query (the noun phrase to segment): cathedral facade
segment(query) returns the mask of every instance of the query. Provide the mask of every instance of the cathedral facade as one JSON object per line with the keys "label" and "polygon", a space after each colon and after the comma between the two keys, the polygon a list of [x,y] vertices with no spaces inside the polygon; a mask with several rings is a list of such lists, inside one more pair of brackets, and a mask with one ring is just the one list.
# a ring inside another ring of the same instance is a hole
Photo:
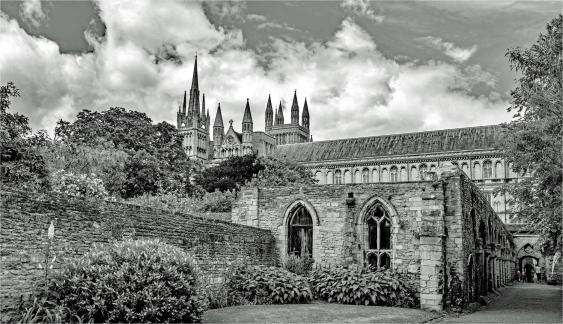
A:
{"label": "cathedral facade", "polygon": [[281,100],[274,116],[271,96],[268,97],[265,113],[265,131],[254,131],[254,125],[250,106],[250,102],[248,98],[244,109],[241,132],[236,131],[232,120],[229,120],[229,126],[226,131],[220,104],[218,105],[211,134],[209,109],[205,108],[205,94],[201,94],[201,103],[198,78],[197,61],[197,56],[195,60],[191,86],[188,97],[185,90],[182,105],[178,108],[177,117],[177,125],[178,131],[183,140],[184,149],[189,158],[205,165],[214,165],[227,158],[234,156],[241,156],[249,154],[256,154],[260,156],[272,154],[277,145],[303,143],[313,141],[310,132],[310,118],[307,101],[305,98],[300,119],[300,109],[295,90],[291,110],[291,119],[287,125],[284,120],[283,109]]}

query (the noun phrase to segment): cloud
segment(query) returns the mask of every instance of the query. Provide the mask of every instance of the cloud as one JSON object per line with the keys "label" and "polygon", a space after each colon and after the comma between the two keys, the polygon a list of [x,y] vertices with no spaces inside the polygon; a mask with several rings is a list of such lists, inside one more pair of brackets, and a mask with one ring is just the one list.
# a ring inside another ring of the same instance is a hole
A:
{"label": "cloud", "polygon": [[167,1],[163,2],[136,1],[134,6],[103,0],[98,3],[101,19],[107,27],[105,36],[99,39],[89,37],[94,49],[91,53],[61,54],[58,45],[51,40],[27,34],[15,20],[0,15],[0,73],[3,79],[13,81],[22,91],[22,97],[13,101],[13,109],[28,116],[34,129],[47,128],[51,133],[58,118],[70,120],[82,109],[103,110],[115,105],[144,112],[154,120],[175,123],[175,114],[183,93],[190,86],[194,53],[198,50],[199,80],[200,90],[206,94],[206,103],[213,118],[217,105],[220,101],[225,121],[232,119],[239,130],[246,98],[250,98],[255,130],[263,130],[265,105],[269,94],[276,103],[282,100],[290,101],[296,88],[301,107],[306,96],[311,114],[312,133],[316,140],[497,123],[511,118],[504,110],[508,104],[496,96],[473,97],[470,90],[477,84],[495,88],[495,78],[478,66],[463,67],[445,62],[401,63],[382,54],[371,36],[351,19],[345,19],[327,42],[299,42],[289,38],[273,37],[266,48],[258,53],[246,47],[243,33],[237,29],[226,29],[210,23],[200,2]]}
{"label": "cloud", "polygon": [[267,20],[267,18],[265,16],[256,14],[250,14],[245,17],[249,20],[250,20],[258,22],[263,22]]}
{"label": "cloud", "polygon": [[382,15],[377,14],[375,9],[370,6],[370,0],[345,0],[339,5],[343,8],[360,16],[364,16],[379,23],[383,21],[385,17]]}
{"label": "cloud", "polygon": [[298,29],[289,25],[285,23],[281,24],[276,22],[268,21],[270,22],[265,22],[260,24],[256,26],[257,29],[261,29],[274,28],[287,30],[294,31],[299,31]]}
{"label": "cloud", "polygon": [[456,47],[454,43],[445,41],[438,37],[428,36],[417,39],[431,47],[438,50],[442,51],[446,55],[451,58],[455,61],[461,63],[467,61],[477,50],[477,45],[474,45],[469,48]]}
{"label": "cloud", "polygon": [[43,10],[41,0],[24,0],[20,6],[20,13],[23,19],[28,23],[32,25],[36,28],[40,26],[42,22],[46,19],[46,15]]}

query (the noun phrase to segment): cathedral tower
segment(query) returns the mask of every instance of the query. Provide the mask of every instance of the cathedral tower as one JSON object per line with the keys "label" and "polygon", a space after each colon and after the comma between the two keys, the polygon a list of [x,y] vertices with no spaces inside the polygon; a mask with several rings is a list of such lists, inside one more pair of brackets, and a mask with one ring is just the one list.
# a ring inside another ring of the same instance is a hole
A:
{"label": "cathedral tower", "polygon": [[200,109],[200,95],[198,79],[197,60],[197,55],[195,58],[192,80],[189,95],[189,102],[185,91],[181,110],[178,113],[177,123],[178,133],[183,139],[183,146],[189,158],[205,162],[209,159],[209,121],[206,120],[205,111],[205,97],[202,98],[203,105]]}
{"label": "cathedral tower", "polygon": [[309,130],[310,125],[309,120],[309,112],[308,107],[307,100],[305,97],[305,99],[302,116],[302,126]]}
{"label": "cathedral tower", "polygon": [[272,128],[273,122],[273,110],[271,100],[271,96],[269,95],[266,109],[265,116],[265,127],[266,131],[270,130]]}
{"label": "cathedral tower", "polygon": [[242,138],[243,143],[248,143],[252,142],[253,124],[252,118],[249,105],[249,100],[247,97],[247,100],[244,112],[242,124]]}
{"label": "cathedral tower", "polygon": [[299,108],[297,99],[296,94],[296,90],[295,90],[292,104],[291,111],[291,124],[294,125],[299,125]]}
{"label": "cathedral tower", "polygon": [[223,119],[221,111],[220,103],[219,102],[215,118],[213,129],[213,144],[215,148],[219,147],[223,144],[224,134],[224,128]]}

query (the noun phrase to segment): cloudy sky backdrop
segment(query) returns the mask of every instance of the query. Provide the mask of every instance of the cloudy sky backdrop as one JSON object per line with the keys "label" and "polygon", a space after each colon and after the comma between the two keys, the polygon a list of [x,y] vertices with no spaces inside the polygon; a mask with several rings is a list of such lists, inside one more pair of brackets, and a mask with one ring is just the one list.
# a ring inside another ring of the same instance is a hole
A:
{"label": "cloudy sky backdrop", "polygon": [[0,17],[0,82],[13,81],[23,94],[13,102],[13,110],[28,115],[33,129],[47,129],[51,134],[58,119],[72,120],[81,109],[104,110],[115,105],[145,112],[155,121],[166,121],[175,124],[175,114],[183,93],[190,86],[194,55],[198,53],[200,90],[206,94],[206,102],[213,118],[219,101],[226,121],[233,118],[239,131],[246,97],[250,99],[255,130],[263,130],[265,105],[269,93],[275,103],[282,101],[287,104],[286,121],[289,116],[289,104],[296,88],[301,107],[305,96],[309,104],[312,132],[315,140],[341,138],[491,124],[510,120],[507,110],[516,75],[510,69],[504,54],[508,48],[531,45],[548,22],[562,10],[561,2],[480,1],[396,2],[349,0],[341,2],[305,1],[256,1],[204,2],[198,1],[148,0],[32,1],[2,1]]}

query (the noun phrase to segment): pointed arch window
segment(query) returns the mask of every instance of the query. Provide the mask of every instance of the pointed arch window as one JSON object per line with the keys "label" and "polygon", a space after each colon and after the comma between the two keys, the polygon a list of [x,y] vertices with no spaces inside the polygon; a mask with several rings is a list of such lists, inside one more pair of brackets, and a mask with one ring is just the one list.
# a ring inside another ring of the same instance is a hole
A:
{"label": "pointed arch window", "polygon": [[334,184],[342,184],[342,174],[340,170],[336,170],[334,173]]}
{"label": "pointed arch window", "polygon": [[483,178],[485,179],[489,179],[493,177],[493,173],[492,162],[490,161],[485,161],[483,164]]}
{"label": "pointed arch window", "polygon": [[311,215],[305,207],[300,204],[294,208],[290,215],[288,223],[288,255],[304,256],[307,255],[312,257],[313,237],[313,224]]}
{"label": "pointed arch window", "polygon": [[426,176],[428,171],[427,165],[425,164],[421,164],[419,167],[420,180],[426,180]]}
{"label": "pointed arch window", "polygon": [[398,168],[396,166],[392,166],[390,169],[390,181],[393,182],[398,182]]}
{"label": "pointed arch window", "polygon": [[366,233],[364,240],[364,244],[365,262],[370,266],[378,269],[383,268],[390,268],[391,264],[391,248],[392,250],[391,237],[392,232],[391,219],[387,211],[379,202],[376,202],[367,210],[364,216],[364,233]]}
{"label": "pointed arch window", "polygon": [[362,171],[362,183],[369,183],[369,169],[365,168]]}

